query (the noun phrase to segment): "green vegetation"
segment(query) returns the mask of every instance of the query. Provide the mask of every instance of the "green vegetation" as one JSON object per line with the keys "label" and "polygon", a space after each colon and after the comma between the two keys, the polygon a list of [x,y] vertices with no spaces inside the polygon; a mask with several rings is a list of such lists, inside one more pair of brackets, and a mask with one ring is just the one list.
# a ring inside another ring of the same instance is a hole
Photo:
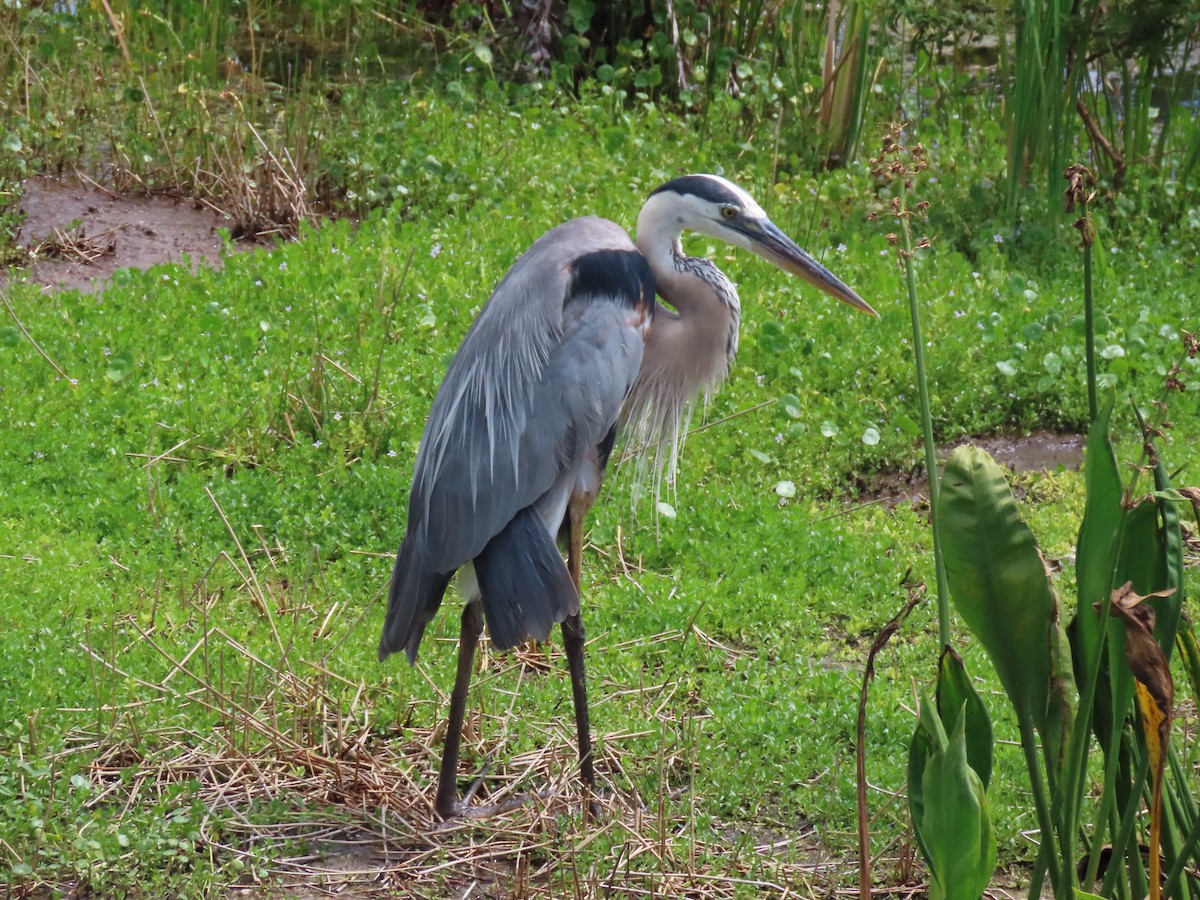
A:
{"label": "green vegetation", "polygon": [[[447,22],[381,18],[370,4],[304,4],[304,16],[231,4],[175,3],[162,15],[112,2],[113,13],[54,4],[1,11],[4,96],[0,182],[10,198],[25,175],[80,170],[116,184],[196,195],[230,213],[238,233],[295,233],[298,239],[228,256],[222,272],[178,266],[120,272],[101,294],[45,293],[12,271],[0,326],[0,874],[16,892],[82,883],[101,896],[221,896],[224,886],[302,871],[279,861],[327,851],[338,835],[387,834],[393,882],[435,897],[479,873],[464,861],[477,847],[512,866],[497,878],[512,895],[600,895],[605,888],[742,897],[783,885],[800,894],[853,879],[855,716],[865,648],[906,599],[906,582],[935,582],[926,507],[872,503],[865,487],[923,459],[906,285],[889,238],[894,187],[869,171],[885,120],[912,118],[930,164],[905,204],[927,201],[932,247],[915,253],[934,437],[941,444],[980,434],[1084,429],[1089,419],[1078,236],[1069,218],[1047,213],[1043,187],[1006,191],[1006,132],[992,88],[918,50],[913,66],[885,65],[864,97],[858,151],[830,170],[831,142],[818,128],[822,23],[791,7],[791,45],[768,57],[753,52],[773,31],[738,31],[750,4],[675,5],[681,17],[706,15],[714,29],[694,30],[693,95],[674,88],[675,44],[625,37],[602,55],[587,4],[570,3],[578,62],[554,62],[543,79],[508,79],[522,41],[487,5],[460,3]],[[611,821],[587,830],[569,800],[573,760],[568,683],[558,646],[485,657],[473,688],[465,765],[488,773],[484,792],[561,786],[558,800],[429,838],[429,809],[458,614],[451,601],[431,626],[418,668],[374,662],[382,605],[419,434],[444,366],[491,288],[534,237],[568,216],[599,213],[631,228],[647,191],[686,171],[721,171],[752,192],[777,222],[884,314],[880,322],[851,314],[749,257],[693,240],[691,253],[718,252],[744,298],[741,352],[733,374],[689,439],[669,516],[629,503],[628,469],[617,469],[593,517],[583,575],[600,780],[613,793]],[[1200,364],[1192,357],[1175,373],[1184,331],[1199,331],[1195,262],[1200,246],[1200,191],[1188,141],[1171,139],[1160,167],[1133,166],[1093,202],[1097,381],[1112,396],[1119,458],[1138,462],[1142,446],[1133,404],[1150,411],[1169,377],[1183,382],[1164,441],[1175,485],[1194,484],[1200,433]],[[912,863],[904,789],[917,703],[938,670],[937,610],[923,603],[879,657],[866,722],[875,877],[899,881]],[[1017,474],[1017,501],[1068,597],[1085,488],[1077,471]],[[1027,883],[1037,823],[1027,787],[993,776],[987,795],[1001,866]],[[1001,684],[958,623],[955,640],[994,719],[996,774],[1023,767],[1015,715],[989,700]],[[734,53],[722,63],[706,40],[718,24]],[[1196,134],[1186,107],[1173,106],[1172,128]],[[1197,745],[1179,741],[1180,766],[1192,773]],[[320,207],[354,215],[318,222]]]}

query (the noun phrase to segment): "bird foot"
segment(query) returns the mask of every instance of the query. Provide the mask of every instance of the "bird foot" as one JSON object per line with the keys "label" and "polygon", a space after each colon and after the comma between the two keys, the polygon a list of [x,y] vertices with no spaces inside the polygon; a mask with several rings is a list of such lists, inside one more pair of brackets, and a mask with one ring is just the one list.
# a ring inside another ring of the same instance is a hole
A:
{"label": "bird foot", "polygon": [[454,800],[448,803],[438,803],[434,809],[445,825],[461,820],[480,820],[514,811],[527,803],[530,795],[518,795],[495,803],[474,805],[469,800]]}
{"label": "bird foot", "polygon": [[597,797],[589,792],[584,804],[584,824],[586,825],[592,822],[599,824],[603,824],[608,821],[608,817],[607,810]]}
{"label": "bird foot", "polygon": [[[442,827],[447,827],[457,822],[482,820],[514,811],[534,800],[549,800],[557,793],[549,788],[520,794],[494,803],[475,805],[470,801],[475,791],[469,790],[465,799],[454,799],[447,802],[438,802],[435,806],[435,810],[442,822]],[[588,821],[601,824],[607,821],[609,817],[607,809],[599,797],[588,790],[583,807],[585,825]]]}

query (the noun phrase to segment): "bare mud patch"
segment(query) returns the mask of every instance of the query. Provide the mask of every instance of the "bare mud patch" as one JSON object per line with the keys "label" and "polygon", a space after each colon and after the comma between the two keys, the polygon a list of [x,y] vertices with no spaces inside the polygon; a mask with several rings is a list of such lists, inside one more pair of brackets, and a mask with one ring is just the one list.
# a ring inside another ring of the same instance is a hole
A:
{"label": "bare mud patch", "polygon": [[187,262],[221,268],[226,247],[216,229],[229,226],[231,221],[191,201],[160,195],[115,194],[74,179],[59,180],[38,177],[25,181],[19,207],[26,217],[18,235],[18,243],[32,258],[25,274],[45,290],[73,289],[85,292],[100,291],[118,268],[145,268],[160,264]]}
{"label": "bare mud patch", "polygon": [[[1001,434],[963,438],[937,448],[938,458],[943,459],[959,446],[973,445],[985,450],[1001,465],[1013,472],[1053,472],[1062,469],[1073,470],[1079,468],[1083,461],[1085,437],[1079,434],[1037,431],[1027,435]],[[892,507],[904,502],[919,503],[928,501],[928,484],[921,464],[906,472],[880,472],[865,476],[860,481],[857,502],[876,502]]]}

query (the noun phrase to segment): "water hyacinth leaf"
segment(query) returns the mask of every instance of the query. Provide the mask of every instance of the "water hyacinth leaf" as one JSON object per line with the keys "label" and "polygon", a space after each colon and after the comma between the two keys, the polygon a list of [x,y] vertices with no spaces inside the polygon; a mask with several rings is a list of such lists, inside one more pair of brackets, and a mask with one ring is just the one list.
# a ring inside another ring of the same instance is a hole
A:
{"label": "water hyacinth leaf", "polygon": [[1051,634],[1056,618],[1055,600],[1035,538],[1020,516],[1017,504],[1000,468],[985,451],[969,446],[957,447],[946,463],[939,501],[939,529],[944,552],[947,579],[956,608],[988,654],[1019,717],[1045,733],[1051,678]]}
{"label": "water hyacinth leaf", "polygon": [[797,419],[803,417],[803,410],[800,401],[792,394],[785,394],[780,397],[778,401],[780,409],[789,417]]}
{"label": "water hyacinth leaf", "polygon": [[120,381],[131,373],[133,366],[133,358],[131,352],[127,351],[122,351],[109,357],[106,375],[108,380],[115,383]]}
{"label": "water hyacinth leaf", "polygon": [[951,731],[958,727],[959,715],[965,716],[965,734],[967,758],[971,767],[978,775],[985,791],[990,783],[992,767],[993,733],[989,715],[982,701],[971,682],[961,658],[952,648],[948,647],[943,651],[939,666],[936,688],[936,701],[938,713],[947,729]]}
{"label": "water hyacinth leaf", "polygon": [[473,45],[472,50],[477,59],[485,66],[491,67],[493,63],[493,54],[490,48],[485,43],[477,43]]}

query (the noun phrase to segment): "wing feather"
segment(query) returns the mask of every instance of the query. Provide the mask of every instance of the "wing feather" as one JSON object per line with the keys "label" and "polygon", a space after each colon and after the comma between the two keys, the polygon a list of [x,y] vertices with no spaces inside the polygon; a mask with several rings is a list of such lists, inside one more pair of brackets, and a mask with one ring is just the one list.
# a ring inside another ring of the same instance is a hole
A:
{"label": "wing feather", "polygon": [[565,223],[540,238],[506,274],[466,335],[432,406],[415,467],[406,534],[394,575],[380,656],[404,647],[414,657],[423,629],[438,607],[447,576],[476,556],[523,510],[536,505],[545,519],[553,505],[545,499],[563,488],[587,452],[601,444],[612,427],[641,364],[643,340],[632,312],[635,302],[653,304],[653,280],[639,255],[638,279],[605,279],[603,289],[614,296],[581,292],[573,277],[573,267],[581,256],[613,250],[636,255],[632,242],[619,225],[590,217]]}

